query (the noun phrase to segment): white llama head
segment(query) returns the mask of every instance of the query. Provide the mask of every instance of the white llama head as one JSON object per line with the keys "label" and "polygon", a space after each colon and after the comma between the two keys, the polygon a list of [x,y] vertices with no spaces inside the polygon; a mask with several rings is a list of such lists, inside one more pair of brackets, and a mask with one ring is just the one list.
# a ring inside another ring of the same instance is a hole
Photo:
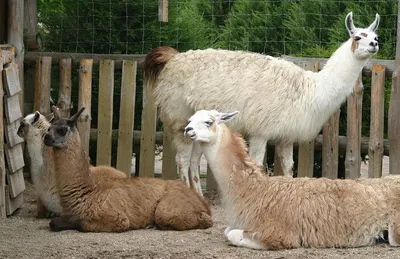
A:
{"label": "white llama head", "polygon": [[376,32],[378,28],[380,20],[380,16],[377,14],[374,22],[367,28],[355,28],[353,21],[353,15],[351,11],[346,17],[345,24],[349,33],[350,37],[352,41],[351,49],[357,59],[362,59],[362,60],[370,58],[375,54],[376,54],[379,49],[378,38]]}
{"label": "white llama head", "polygon": [[184,135],[190,137],[193,141],[209,143],[214,142],[217,137],[217,125],[228,121],[234,118],[239,112],[237,111],[229,113],[222,113],[215,110],[198,110],[194,115],[190,117],[189,122],[184,131]]}
{"label": "white llama head", "polygon": [[40,113],[40,112],[36,111],[35,113],[29,114],[24,118],[23,118],[17,131],[17,135],[22,138],[28,137],[27,136],[27,134],[33,135],[40,134],[47,131],[49,125],[49,121],[51,121],[53,117],[53,114],[52,114],[45,116]]}

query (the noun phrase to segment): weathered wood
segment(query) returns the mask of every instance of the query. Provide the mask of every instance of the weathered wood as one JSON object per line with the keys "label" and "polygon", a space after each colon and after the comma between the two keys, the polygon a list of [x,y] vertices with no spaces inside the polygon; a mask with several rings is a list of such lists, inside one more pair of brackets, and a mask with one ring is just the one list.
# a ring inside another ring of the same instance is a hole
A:
{"label": "weathered wood", "polygon": [[98,54],[76,53],[52,52],[28,52],[25,56],[25,63],[34,63],[37,56],[49,56],[53,58],[53,64],[56,65],[59,63],[59,59],[64,58],[71,58],[74,65],[78,65],[81,59],[92,59],[94,65],[98,65],[101,60],[110,59],[115,61],[115,69],[121,69],[123,60],[130,60],[137,61],[137,66],[140,68],[146,56],[142,54],[137,55],[127,54]]}
{"label": "weathered wood", "polygon": [[37,41],[37,1],[35,0],[27,0],[29,1],[24,1],[24,44],[27,50],[36,50],[40,47]]}
{"label": "weathered wood", "polygon": [[373,75],[372,73],[371,92],[371,101],[370,132],[369,165],[368,177],[373,178],[378,178],[382,176],[382,168],[383,146],[384,124],[384,104],[385,98],[384,94],[385,84],[385,67],[380,65],[375,65],[372,67]]}
{"label": "weathered wood", "polygon": [[[314,140],[307,142],[303,142],[299,144],[298,161],[298,168],[297,177],[313,177],[314,165],[314,152],[315,140]],[[318,72],[319,67],[318,66],[318,61],[313,61],[315,62],[308,62],[304,63],[301,67],[302,67],[306,70],[317,72]]]}
{"label": "weathered wood", "polygon": [[23,142],[24,140],[17,135],[17,132],[20,125],[20,120],[17,120],[10,124],[4,124],[5,138],[8,145],[8,146],[12,147],[18,144]]}
{"label": "weathered wood", "polygon": [[[397,33],[396,50],[395,65],[395,69],[393,73],[392,84],[390,99],[388,119],[388,135],[390,146],[389,145],[390,150],[389,171],[390,174],[400,174],[400,116],[399,117],[400,111],[400,18],[397,21]],[[398,7],[398,17],[400,17],[400,0],[399,0]],[[386,65],[386,70],[390,69]]]}
{"label": "weathered wood", "polygon": [[24,100],[24,107],[23,114],[26,115],[33,112],[34,101],[35,83],[35,64],[31,63],[29,64],[25,64],[24,71]]}
{"label": "weathered wood", "polygon": [[17,209],[21,207],[23,203],[23,193],[20,193],[17,197],[13,198],[11,198],[10,193],[10,187],[8,186],[7,185],[5,189],[6,203],[6,212],[7,216],[9,216],[14,213]]}
{"label": "weathered wood", "polygon": [[338,143],[339,121],[340,109],[333,114],[323,128],[323,136],[322,159],[322,176],[327,178],[336,179],[338,175],[338,154],[339,152]]}
{"label": "weathered wood", "polygon": [[14,64],[5,68],[4,67],[3,74],[4,86],[6,93],[8,96],[12,96],[16,94],[21,91],[20,83],[19,81],[18,68],[17,64]]}
{"label": "weathered wood", "polygon": [[361,143],[361,135],[362,113],[362,103],[363,89],[362,78],[361,73],[356,82],[352,95],[347,98],[347,139],[348,141],[346,150],[345,167],[345,179],[354,179],[360,177],[361,161],[361,151],[360,147]]}
{"label": "weathered wood", "polygon": [[11,96],[5,96],[4,99],[4,110],[6,117],[5,115],[8,124],[10,124],[19,119],[23,116],[22,115],[20,107],[20,100],[18,94]]}
{"label": "weathered wood", "polygon": [[13,198],[15,198],[16,197],[26,189],[23,172],[23,169],[20,169],[13,173],[7,173],[7,180],[9,188],[10,197]]}
{"label": "weathered wood", "polygon": [[68,117],[70,116],[70,112],[72,108],[71,95],[72,85],[71,72],[72,66],[71,68],[72,60],[70,59],[60,59],[59,67],[60,69],[60,78],[58,101],[57,105],[60,109],[61,111],[61,115],[64,117]]}
{"label": "weathered wood", "polygon": [[117,160],[117,169],[125,173],[130,177],[131,172],[133,141],[134,119],[135,100],[136,92],[136,81],[137,65],[135,61],[124,61],[122,71],[121,99],[120,106],[120,113],[119,124],[118,137]]}
{"label": "weathered wood", "polygon": [[168,0],[158,0],[158,20],[161,22],[168,22]]}
{"label": "weathered wood", "polygon": [[273,175],[276,176],[280,176],[284,175],[283,168],[282,170],[281,163],[281,159],[278,154],[277,149],[275,146],[274,161],[274,168]]}
{"label": "weathered wood", "polygon": [[153,94],[153,86],[144,86],[143,89],[143,98],[142,96],[143,104],[141,130],[140,157],[140,164],[139,175],[143,177],[143,176],[152,177],[154,173],[154,166],[155,162],[154,160],[155,144],[156,122],[156,118],[157,110],[156,112],[155,102]]}
{"label": "weathered wood", "polygon": [[111,165],[112,139],[112,130],[113,108],[114,77],[114,60],[100,60],[99,79],[99,86],[98,109],[98,133],[97,150],[97,154],[96,165]]}
{"label": "weathered wood", "polygon": [[50,113],[50,99],[51,77],[51,66],[52,58],[44,56],[45,57],[37,57],[36,63],[35,78],[34,104],[34,111],[38,111],[43,114],[46,115]]}
{"label": "weathered wood", "polygon": [[13,147],[9,147],[6,143],[4,146],[5,155],[7,162],[9,173],[14,173],[18,171],[20,169],[24,167],[24,160],[23,155],[22,146],[23,145],[19,144]]}
{"label": "weathered wood", "polygon": [[[5,164],[4,155],[5,157],[4,148],[4,127],[0,126],[0,218],[4,218],[7,216],[6,211],[6,175]],[[4,93],[2,73],[3,67],[3,60],[0,60],[0,115],[0,120],[3,121],[4,116],[4,112],[3,108],[4,106],[3,101]],[[1,54],[2,50],[0,50]]]}
{"label": "weathered wood", "polygon": [[[16,50],[15,61],[18,66],[19,72],[19,80],[21,85],[21,89],[24,89],[23,82],[24,84],[24,55],[25,51],[23,39],[24,23],[24,1],[18,1],[8,0],[8,13],[7,43],[14,45]],[[20,102],[20,109],[23,110],[24,93],[22,90],[19,94]]]}
{"label": "weathered wood", "polygon": [[89,154],[89,144],[90,134],[91,118],[92,120],[91,113],[91,102],[92,82],[92,78],[93,60],[89,59],[83,59],[80,61],[79,74],[79,89],[78,106],[78,110],[85,106],[85,110],[82,113],[80,117],[78,118],[77,127],[82,142],[82,146],[83,146],[87,154]]}
{"label": "weathered wood", "polygon": [[[0,43],[6,42],[7,40],[7,11],[6,13],[7,8],[7,4],[8,0],[0,0]],[[5,214],[5,211],[4,212]]]}
{"label": "weathered wood", "polygon": [[[164,129],[163,136],[163,150],[162,171],[162,175],[163,179],[167,179],[172,180],[177,179],[177,168],[176,161],[175,156],[176,158],[176,152],[174,149],[172,145],[172,140],[168,135],[168,134]],[[208,178],[208,173],[207,176]]]}

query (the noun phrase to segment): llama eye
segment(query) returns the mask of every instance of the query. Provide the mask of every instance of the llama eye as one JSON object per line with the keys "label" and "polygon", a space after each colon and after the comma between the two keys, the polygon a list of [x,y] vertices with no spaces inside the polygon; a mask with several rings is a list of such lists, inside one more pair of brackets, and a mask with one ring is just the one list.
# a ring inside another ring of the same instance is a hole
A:
{"label": "llama eye", "polygon": [[359,36],[355,36],[354,39],[356,41],[358,41],[362,38]]}
{"label": "llama eye", "polygon": [[213,123],[213,121],[209,120],[211,121],[205,121],[205,123],[207,126],[211,126]]}
{"label": "llama eye", "polygon": [[379,42],[379,41],[378,37],[375,37],[374,40],[378,42]]}

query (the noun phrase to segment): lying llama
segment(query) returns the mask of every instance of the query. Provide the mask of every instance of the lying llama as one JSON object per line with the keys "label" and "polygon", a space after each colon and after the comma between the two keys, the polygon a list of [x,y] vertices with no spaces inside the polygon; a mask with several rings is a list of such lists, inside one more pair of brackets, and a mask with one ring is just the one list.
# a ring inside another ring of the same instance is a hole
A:
{"label": "lying llama", "polygon": [[[50,226],[53,231],[58,231],[68,229],[76,229],[87,232],[120,232],[132,229],[140,229],[155,225],[161,229],[185,230],[199,228],[207,228],[212,226],[211,212],[205,200],[193,190],[187,188],[181,181],[170,181],[152,178],[133,178],[117,179],[106,181],[98,181],[89,168],[88,158],[81,145],[81,141],[76,126],[77,120],[84,108],[79,111],[69,119],[61,119],[57,109],[53,107],[54,118],[44,139],[45,145],[54,147],[54,157],[57,187],[59,191],[61,204],[63,211],[61,217],[52,219]],[[109,167],[104,167],[110,170],[116,170]]]}
{"label": "lying llama", "polygon": [[363,181],[351,180],[333,180],[325,178],[310,178],[268,177],[260,166],[256,165],[248,155],[245,143],[241,136],[231,132],[223,122],[229,121],[238,113],[220,113],[216,111],[200,110],[189,119],[189,123],[185,129],[185,135],[189,137],[194,141],[193,145],[199,147],[204,154],[218,184],[228,219],[229,225],[224,234],[233,245],[257,249],[284,249],[302,247],[355,247],[375,244],[376,239],[383,236],[383,231],[388,230],[389,242],[392,246],[400,246],[400,177],[393,177],[386,179],[371,179]]}
{"label": "lying llama", "polygon": [[[170,135],[177,152],[176,158],[180,175],[188,185],[194,186],[201,192],[198,172],[198,165],[201,154],[196,151],[192,153],[190,143],[182,134],[188,118],[198,109],[235,110],[241,111],[237,119],[229,125],[233,129],[249,137],[250,147],[250,155],[258,164],[262,166],[267,140],[274,140],[278,144],[277,149],[285,176],[291,175],[293,163],[293,142],[309,141],[316,137],[322,126],[352,92],[358,76],[366,63],[379,49],[376,32],[380,19],[378,13],[374,22],[367,28],[356,28],[353,23],[352,13],[348,13],[345,22],[350,37],[331,57],[321,71],[317,73],[307,71],[290,62],[269,56],[253,53],[212,49],[188,51],[180,54],[174,48],[162,47],[151,50],[147,55],[143,65],[145,86],[154,88],[155,102],[160,108],[160,116],[166,130]],[[189,166],[192,176],[188,176]]]}
{"label": "lying llama", "polygon": [[[44,218],[59,216],[61,212],[58,190],[56,186],[54,163],[53,149],[45,146],[43,142],[43,139],[48,130],[50,123],[47,117],[37,112],[35,112],[26,116],[21,122],[20,126],[18,129],[17,134],[26,141],[26,148],[29,159],[30,167],[31,178],[35,189],[38,195],[37,202],[37,217]],[[116,170],[106,170],[102,167],[91,167],[90,169],[93,174],[105,181],[116,178],[126,178],[125,174]]]}

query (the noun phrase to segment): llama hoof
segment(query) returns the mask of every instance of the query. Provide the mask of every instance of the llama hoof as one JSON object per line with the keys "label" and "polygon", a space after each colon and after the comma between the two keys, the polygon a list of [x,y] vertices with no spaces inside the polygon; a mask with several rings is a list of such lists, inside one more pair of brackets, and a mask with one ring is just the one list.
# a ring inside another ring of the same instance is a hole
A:
{"label": "llama hoof", "polygon": [[224,234],[227,239],[228,237],[228,233],[233,229],[229,226],[224,230]]}
{"label": "llama hoof", "polygon": [[227,236],[227,238],[231,243],[232,245],[237,246],[242,246],[243,236],[244,230],[237,229],[233,229],[228,232],[226,236]]}

